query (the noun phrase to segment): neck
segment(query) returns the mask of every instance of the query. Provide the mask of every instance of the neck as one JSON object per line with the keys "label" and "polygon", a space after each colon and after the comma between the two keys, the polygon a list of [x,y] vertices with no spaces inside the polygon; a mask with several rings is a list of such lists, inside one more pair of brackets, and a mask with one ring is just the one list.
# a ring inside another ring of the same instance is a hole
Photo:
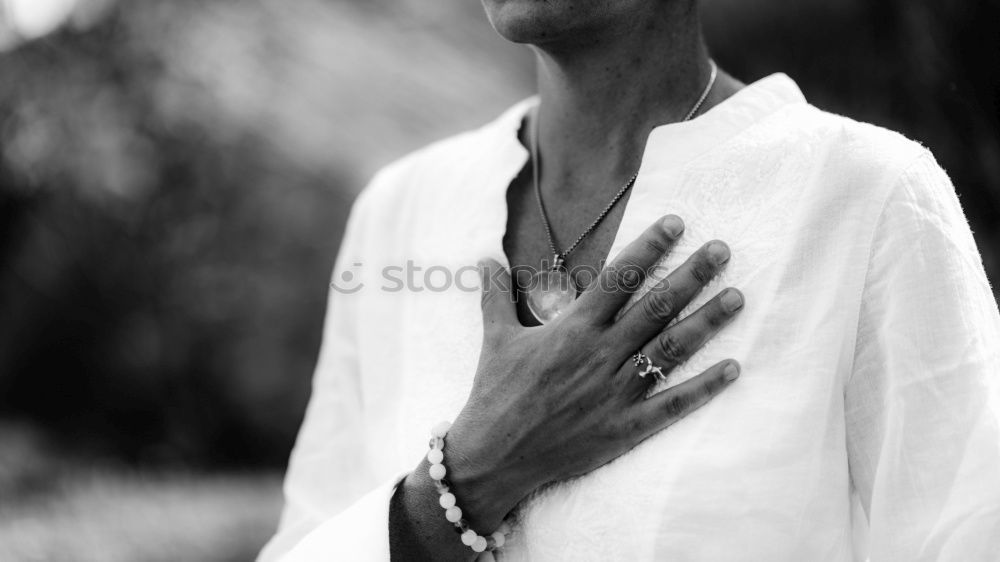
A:
{"label": "neck", "polygon": [[535,45],[540,103],[538,118],[539,149],[544,163],[543,185],[550,189],[614,189],[638,169],[649,132],[656,126],[682,120],[699,98],[709,79],[710,65],[702,37],[696,10],[678,6],[682,2],[657,2],[653,12],[597,33],[588,33],[584,42]]}

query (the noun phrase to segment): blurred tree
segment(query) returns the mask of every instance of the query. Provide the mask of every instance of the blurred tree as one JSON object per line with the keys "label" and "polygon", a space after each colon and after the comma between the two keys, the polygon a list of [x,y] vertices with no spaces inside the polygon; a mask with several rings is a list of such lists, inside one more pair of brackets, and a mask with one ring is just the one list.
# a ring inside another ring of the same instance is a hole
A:
{"label": "blurred tree", "polygon": [[230,0],[162,3],[144,0],[121,4],[93,29],[68,28],[44,40],[28,43],[0,59],[0,226],[0,410],[7,416],[38,420],[64,443],[83,451],[154,463],[284,463],[302,414],[320,336],[328,276],[351,200],[368,175],[383,163],[433,139],[484,122],[529,90],[524,52],[490,48],[501,40],[485,33],[485,19],[470,27],[468,9],[415,21],[407,17],[421,7],[303,0],[290,5]]}

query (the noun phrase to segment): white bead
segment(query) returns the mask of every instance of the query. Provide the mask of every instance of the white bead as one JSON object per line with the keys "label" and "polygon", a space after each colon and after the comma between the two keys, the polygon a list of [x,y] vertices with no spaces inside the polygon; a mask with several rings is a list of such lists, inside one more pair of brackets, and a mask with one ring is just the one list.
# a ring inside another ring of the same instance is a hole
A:
{"label": "white bead", "polygon": [[429,469],[429,474],[433,480],[440,480],[444,478],[446,474],[446,467],[442,464],[432,464]]}
{"label": "white bead", "polygon": [[440,422],[432,428],[432,435],[439,438],[444,438],[451,426],[451,422],[447,421]]}
{"label": "white bead", "polygon": [[505,543],[506,537],[502,532],[497,531],[492,534],[492,536],[494,539],[496,547],[499,548],[503,547]]}
{"label": "white bead", "polygon": [[428,452],[427,457],[428,461],[432,464],[438,464],[442,463],[444,458],[443,451],[439,449],[432,449]]}
{"label": "white bead", "polygon": [[445,513],[445,517],[449,522],[454,523],[458,522],[462,516],[462,512],[460,508],[456,506],[447,509]]}
{"label": "white bead", "polygon": [[477,553],[485,552],[487,546],[487,542],[485,538],[481,536],[477,536],[476,540],[471,546],[472,550]]}
{"label": "white bead", "polygon": [[478,536],[474,530],[468,530],[461,534],[461,540],[464,545],[471,547],[476,541]]}
{"label": "white bead", "polygon": [[491,551],[487,551],[480,554],[477,558],[477,562],[495,562],[496,560],[493,553]]}
{"label": "white bead", "polygon": [[440,495],[439,502],[442,508],[447,509],[456,506],[456,497],[451,492]]}

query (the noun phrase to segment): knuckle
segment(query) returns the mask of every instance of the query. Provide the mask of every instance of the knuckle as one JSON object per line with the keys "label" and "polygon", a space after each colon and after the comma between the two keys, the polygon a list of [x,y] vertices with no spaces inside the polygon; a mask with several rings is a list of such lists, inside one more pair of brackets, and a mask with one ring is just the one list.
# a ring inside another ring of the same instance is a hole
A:
{"label": "knuckle", "polygon": [[667,242],[658,234],[651,234],[643,237],[643,244],[645,251],[659,255],[665,254],[668,250]]}
{"label": "knuckle", "polygon": [[606,424],[604,434],[617,441],[624,440],[628,440],[641,433],[644,427],[642,416],[631,412],[623,416],[617,416]]}
{"label": "knuckle", "polygon": [[650,293],[640,301],[645,316],[655,321],[667,321],[675,315],[675,299],[672,291],[668,290],[665,290],[654,293]]}
{"label": "knuckle", "polygon": [[611,362],[612,352],[610,349],[602,346],[594,346],[592,349],[586,352],[586,362],[590,369],[594,371],[600,370]]}
{"label": "knuckle", "polygon": [[720,376],[716,376],[710,378],[705,384],[702,391],[703,396],[707,399],[720,393],[725,386],[724,381]]}
{"label": "knuckle", "polygon": [[645,432],[646,426],[643,419],[639,416],[627,416],[621,423],[621,429],[619,430],[624,437],[633,437],[641,434]]}
{"label": "knuckle", "polygon": [[693,262],[691,268],[691,276],[698,284],[703,286],[708,284],[714,276],[715,270],[713,266],[703,257]]}
{"label": "knuckle", "polygon": [[[552,352],[556,355],[564,357],[590,358],[599,347],[591,345],[592,339],[592,335],[591,328],[583,322],[568,318],[562,325],[562,329],[561,334],[553,344]],[[581,350],[586,350],[582,354]]]}
{"label": "knuckle", "polygon": [[679,338],[670,331],[667,331],[662,333],[658,339],[659,350],[663,357],[669,364],[674,365],[681,363],[686,356],[687,350],[686,344]]}
{"label": "knuckle", "polygon": [[692,393],[700,402],[705,402],[717,395],[728,385],[722,370],[718,369],[714,372],[706,373],[700,376],[702,379],[700,383]]}
{"label": "knuckle", "polygon": [[679,418],[686,414],[693,404],[690,396],[686,393],[676,392],[667,397],[664,405],[665,413],[672,418]]}
{"label": "knuckle", "polygon": [[621,289],[633,291],[637,289],[643,278],[642,274],[643,270],[641,266],[632,261],[624,261],[615,265],[613,278],[616,286],[611,289]]}
{"label": "knuckle", "polygon": [[589,323],[577,315],[566,315],[562,323],[562,341],[574,347],[579,345],[583,342],[589,341],[592,335],[593,329]]}

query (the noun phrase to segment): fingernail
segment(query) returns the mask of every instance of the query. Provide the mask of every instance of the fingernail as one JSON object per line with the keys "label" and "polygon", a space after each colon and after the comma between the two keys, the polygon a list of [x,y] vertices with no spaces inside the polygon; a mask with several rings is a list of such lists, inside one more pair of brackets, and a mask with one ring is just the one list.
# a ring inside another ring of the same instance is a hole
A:
{"label": "fingernail", "polygon": [[724,310],[728,313],[732,313],[742,308],[744,302],[740,292],[734,289],[727,289],[722,295],[720,300]]}
{"label": "fingernail", "polygon": [[708,252],[710,256],[715,262],[717,265],[721,265],[727,262],[730,257],[730,251],[726,244],[719,241],[712,241],[708,247]]}
{"label": "fingernail", "polygon": [[684,224],[682,220],[675,216],[671,215],[664,218],[661,223],[663,229],[670,237],[675,238],[681,235],[684,230]]}
{"label": "fingernail", "polygon": [[727,381],[732,381],[739,377],[740,372],[737,363],[731,362],[725,366],[723,371],[724,377]]}

